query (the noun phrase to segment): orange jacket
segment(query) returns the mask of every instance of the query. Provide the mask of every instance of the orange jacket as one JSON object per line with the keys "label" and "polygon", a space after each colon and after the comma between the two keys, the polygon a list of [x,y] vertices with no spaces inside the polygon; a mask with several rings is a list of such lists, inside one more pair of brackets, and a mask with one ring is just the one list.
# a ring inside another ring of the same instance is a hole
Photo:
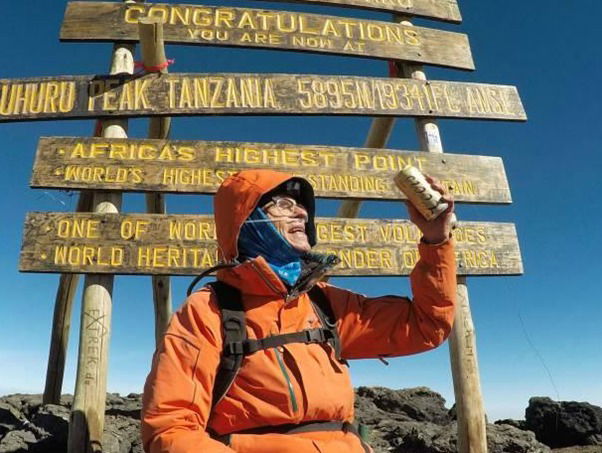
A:
{"label": "orange jacket", "polygon": [[[173,317],[163,341],[154,356],[151,371],[145,383],[142,416],[142,433],[145,451],[153,453],[211,453],[215,452],[270,453],[337,452],[360,453],[365,451],[354,434],[338,431],[291,434],[233,434],[229,447],[209,437],[207,429],[220,434],[234,433],[253,428],[313,421],[352,421],[354,396],[347,367],[337,361],[330,345],[294,343],[257,352],[245,358],[240,372],[226,395],[211,414],[212,390],[222,348],[221,318],[214,296],[208,288],[193,293]],[[456,289],[456,269],[453,243],[449,241],[439,245],[418,244],[421,258],[410,276],[414,300],[393,296],[371,298],[327,284],[320,283],[334,311],[341,340],[343,358],[352,359],[413,354],[436,347],[444,341],[452,327]],[[261,256],[218,273],[218,279],[240,289],[246,316],[248,337],[254,339],[316,327],[320,324],[306,293],[286,302],[287,288]],[[262,170],[242,172],[226,181],[215,196],[215,212],[218,241],[224,258],[229,261],[238,255],[236,244],[240,228],[262,195],[289,179],[290,175]]]}

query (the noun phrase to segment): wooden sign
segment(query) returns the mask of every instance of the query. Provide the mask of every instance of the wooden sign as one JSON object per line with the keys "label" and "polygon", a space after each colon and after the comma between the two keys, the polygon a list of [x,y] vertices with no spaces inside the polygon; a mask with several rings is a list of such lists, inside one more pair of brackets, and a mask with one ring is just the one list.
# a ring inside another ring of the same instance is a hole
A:
{"label": "wooden sign", "polygon": [[[218,263],[215,239],[215,227],[212,216],[161,215],[145,214],[129,215],[109,214],[31,213],[27,215],[19,270],[35,272],[194,275]],[[331,274],[341,276],[408,275],[419,258],[416,245],[420,232],[409,221],[381,219],[349,219],[321,218],[316,221],[318,244],[315,251],[338,254],[342,262]],[[522,265],[515,228],[512,224],[472,222],[462,222],[454,232],[457,242],[458,272],[462,275],[513,275],[522,273]]]}
{"label": "wooden sign", "polygon": [[69,2],[60,35],[62,41],[139,41],[138,22],[140,18],[150,17],[162,20],[165,42],[196,45],[251,47],[314,52],[408,61],[454,68],[473,70],[474,64],[466,35],[420,27],[399,25],[394,23],[305,13],[217,6],[177,4],[151,4],[112,2]]}
{"label": "wooden sign", "polygon": [[0,79],[0,122],[51,119],[64,119],[110,117],[207,115],[349,115],[372,116],[408,116],[475,119],[525,120],[526,116],[516,88],[511,86],[456,82],[422,81],[411,79],[279,74],[161,74],[151,73],[144,75],[101,76],[72,76],[19,79]]}
{"label": "wooden sign", "polygon": [[318,196],[332,198],[400,199],[405,197],[393,184],[393,176],[406,165],[410,164],[437,178],[454,193],[456,201],[482,203],[511,203],[510,192],[501,158],[493,157],[355,148],[263,143],[114,139],[69,137],[45,137],[40,139],[31,182],[32,187],[46,188],[166,192],[214,193],[226,177],[242,169],[269,167],[273,169],[293,173],[309,180]]}
{"label": "wooden sign", "polygon": [[455,23],[460,23],[462,19],[458,5],[456,0],[276,0],[297,3],[306,3],[349,8],[356,8],[386,12],[393,12],[404,15],[421,17]]}

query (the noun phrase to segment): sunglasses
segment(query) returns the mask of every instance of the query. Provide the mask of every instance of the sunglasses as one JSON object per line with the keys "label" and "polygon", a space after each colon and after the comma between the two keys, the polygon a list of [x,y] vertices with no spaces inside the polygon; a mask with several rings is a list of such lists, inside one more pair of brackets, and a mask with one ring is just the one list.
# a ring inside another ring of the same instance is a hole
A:
{"label": "sunglasses", "polygon": [[291,216],[295,215],[296,208],[298,207],[307,214],[307,209],[303,205],[299,203],[291,197],[273,197],[271,201],[264,205],[263,208],[265,210],[271,209],[274,214],[284,216]]}

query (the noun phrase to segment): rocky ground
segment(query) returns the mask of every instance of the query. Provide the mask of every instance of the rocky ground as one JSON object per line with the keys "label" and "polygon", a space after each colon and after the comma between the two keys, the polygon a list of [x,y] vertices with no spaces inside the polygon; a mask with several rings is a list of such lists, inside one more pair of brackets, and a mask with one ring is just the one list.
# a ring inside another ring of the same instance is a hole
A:
{"label": "rocky ground", "polygon": [[[396,390],[362,387],[356,390],[356,404],[358,421],[368,426],[372,445],[376,453],[456,453],[456,425],[454,408],[446,409],[444,398],[427,388]],[[532,398],[526,411],[526,420],[506,420],[487,425],[489,453],[602,453],[602,408],[583,403],[553,401],[547,398]],[[17,395],[0,397],[0,453],[61,453],[66,451],[69,410],[72,399],[68,394],[63,397],[60,405],[42,405],[40,395]],[[103,447],[104,453],[142,453],[139,431],[140,394],[123,395],[109,394],[107,398],[106,420]]]}

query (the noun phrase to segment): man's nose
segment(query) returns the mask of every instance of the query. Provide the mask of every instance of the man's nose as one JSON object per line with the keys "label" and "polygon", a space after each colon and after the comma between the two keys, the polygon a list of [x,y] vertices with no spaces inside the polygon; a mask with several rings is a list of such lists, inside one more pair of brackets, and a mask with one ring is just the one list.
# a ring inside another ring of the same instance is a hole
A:
{"label": "man's nose", "polygon": [[293,212],[293,217],[296,218],[303,219],[304,223],[308,221],[308,214],[307,210],[303,207],[299,205],[296,205]]}

